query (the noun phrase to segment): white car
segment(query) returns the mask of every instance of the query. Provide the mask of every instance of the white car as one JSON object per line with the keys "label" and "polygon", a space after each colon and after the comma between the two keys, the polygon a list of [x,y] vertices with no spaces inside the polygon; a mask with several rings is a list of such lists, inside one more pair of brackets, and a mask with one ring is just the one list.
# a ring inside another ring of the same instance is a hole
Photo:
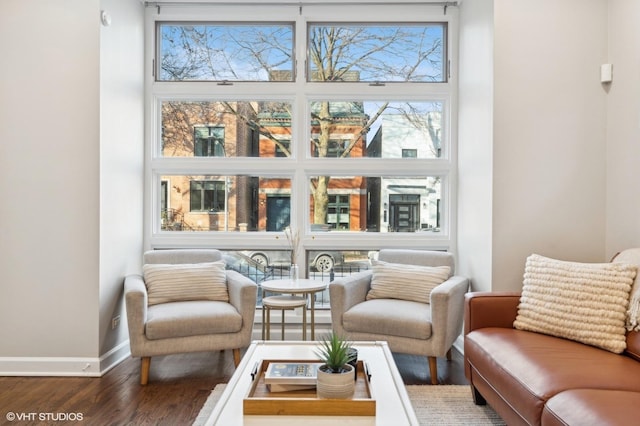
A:
{"label": "white car", "polygon": [[[286,250],[256,250],[252,251],[243,251],[243,253],[258,263],[267,266],[276,265],[287,266],[291,264],[290,252]],[[309,251],[310,261],[310,266],[320,272],[329,272],[336,265],[343,264],[343,254],[339,251],[313,251]]]}

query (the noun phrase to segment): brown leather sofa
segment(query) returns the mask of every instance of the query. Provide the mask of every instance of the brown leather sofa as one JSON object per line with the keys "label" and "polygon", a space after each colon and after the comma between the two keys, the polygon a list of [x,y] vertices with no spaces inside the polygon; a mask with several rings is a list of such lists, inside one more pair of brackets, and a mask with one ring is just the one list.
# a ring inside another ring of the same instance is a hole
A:
{"label": "brown leather sofa", "polygon": [[640,332],[630,332],[627,336],[627,349],[622,355],[569,340],[512,328],[520,298],[519,292],[478,292],[467,294],[465,298],[464,352],[465,360],[465,373],[471,384],[475,403],[479,405],[489,404],[508,425],[625,425],[640,424]]}

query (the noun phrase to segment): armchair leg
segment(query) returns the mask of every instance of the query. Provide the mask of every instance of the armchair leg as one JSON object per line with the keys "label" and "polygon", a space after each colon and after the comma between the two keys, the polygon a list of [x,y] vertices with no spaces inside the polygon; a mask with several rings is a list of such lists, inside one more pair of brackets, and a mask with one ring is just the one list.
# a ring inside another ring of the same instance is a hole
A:
{"label": "armchair leg", "polygon": [[240,350],[239,348],[235,348],[234,350],[233,348],[233,354],[235,367],[237,367],[239,365],[241,358],[240,354]]}
{"label": "armchair leg", "polygon": [[428,357],[429,367],[431,379],[431,384],[433,385],[437,385],[438,383],[437,370],[437,358],[435,357],[430,357],[432,356]]}
{"label": "armchair leg", "polygon": [[150,368],[150,364],[151,358],[149,357],[142,357],[141,360],[141,366],[140,370],[141,378],[141,382],[140,380],[141,385],[146,385],[148,382],[149,372]]}

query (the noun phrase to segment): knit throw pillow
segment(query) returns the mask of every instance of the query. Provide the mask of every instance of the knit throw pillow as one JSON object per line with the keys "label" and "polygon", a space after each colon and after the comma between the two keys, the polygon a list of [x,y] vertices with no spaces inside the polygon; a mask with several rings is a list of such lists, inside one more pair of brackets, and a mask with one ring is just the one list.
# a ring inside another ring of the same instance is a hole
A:
{"label": "knit throw pillow", "polygon": [[228,301],[229,299],[226,282],[225,262],[221,261],[193,264],[146,264],[142,267],[148,295],[148,305],[171,302],[197,300]]}
{"label": "knit throw pillow", "polygon": [[435,267],[390,263],[381,261],[373,260],[371,286],[366,298],[367,300],[376,299],[399,299],[424,303],[430,303],[430,293],[435,287],[448,279],[450,274],[450,266],[441,266]]}
{"label": "knit throw pillow", "polygon": [[533,253],[526,261],[523,287],[514,328],[542,333],[572,340],[598,347],[619,354],[626,348],[625,331],[626,312],[631,288],[636,272],[636,266],[620,263],[583,263],[563,261],[547,258]]}
{"label": "knit throw pillow", "polygon": [[[640,272],[636,276],[630,295],[629,306],[627,312],[627,320],[626,327],[628,331],[635,331],[640,332]],[[631,248],[618,253],[612,260],[611,262],[632,264],[639,268],[640,268],[640,248]]]}

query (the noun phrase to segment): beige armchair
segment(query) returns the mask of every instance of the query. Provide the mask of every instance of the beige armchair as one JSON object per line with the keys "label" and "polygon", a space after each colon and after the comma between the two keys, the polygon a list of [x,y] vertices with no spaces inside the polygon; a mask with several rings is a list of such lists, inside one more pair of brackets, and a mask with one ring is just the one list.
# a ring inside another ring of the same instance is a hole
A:
{"label": "beige armchair", "polygon": [[[158,301],[155,294],[151,295],[155,303],[149,304],[149,294],[143,275],[130,275],[125,278],[125,297],[131,353],[133,357],[141,357],[141,385],[148,383],[151,356],[190,352],[213,351],[232,349],[236,367],[240,361],[240,349],[250,345],[256,305],[257,286],[252,280],[234,271],[220,271],[223,291],[225,278],[228,301],[210,300],[200,300]],[[151,264],[173,265],[184,264],[203,264],[222,260],[222,254],[217,250],[157,250],[144,253],[143,261],[145,265]],[[182,294],[182,286],[178,293]]]}
{"label": "beige armchair", "polygon": [[431,251],[388,249],[379,251],[378,260],[390,263],[436,267],[441,266],[450,266],[449,278],[434,288],[426,299],[430,303],[408,300],[378,298],[367,301],[367,295],[370,289],[373,272],[369,270],[335,280],[329,285],[332,323],[333,330],[351,340],[372,340],[387,341],[391,350],[394,352],[425,356],[428,358],[432,385],[438,383],[436,356],[451,359],[451,347],[462,331],[464,307],[464,297],[469,285],[468,279],[454,274],[455,261],[451,253]]}

